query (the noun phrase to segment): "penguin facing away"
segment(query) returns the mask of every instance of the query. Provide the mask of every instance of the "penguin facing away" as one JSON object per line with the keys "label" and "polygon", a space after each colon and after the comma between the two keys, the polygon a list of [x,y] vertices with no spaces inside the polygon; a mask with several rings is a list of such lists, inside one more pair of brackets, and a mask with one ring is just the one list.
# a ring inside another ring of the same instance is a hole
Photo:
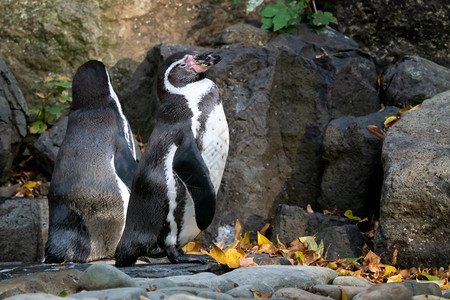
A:
{"label": "penguin facing away", "polygon": [[112,257],[124,228],[132,179],[137,166],[135,145],[130,126],[122,111],[118,98],[112,87],[109,75],[103,63],[96,61],[88,61],[79,68],[74,76],[72,89],[73,99],[70,109],[67,131],[59,151],[52,176],[49,194],[49,229],[48,240],[45,247],[45,263],[58,263],[66,261],[85,262]]}
{"label": "penguin facing away", "polygon": [[156,118],[156,123],[145,151],[138,165],[133,181],[125,229],[115,254],[116,266],[129,266],[136,262],[139,256],[161,257],[166,255],[172,263],[189,262],[206,262],[206,256],[184,254],[181,248],[209,226],[215,214],[216,197],[222,177],[228,153],[229,141],[228,126],[217,87],[214,82],[205,77],[205,71],[220,61],[220,57],[211,53],[199,54],[181,52],[172,55],[165,60],[159,69],[157,89],[160,105]]}

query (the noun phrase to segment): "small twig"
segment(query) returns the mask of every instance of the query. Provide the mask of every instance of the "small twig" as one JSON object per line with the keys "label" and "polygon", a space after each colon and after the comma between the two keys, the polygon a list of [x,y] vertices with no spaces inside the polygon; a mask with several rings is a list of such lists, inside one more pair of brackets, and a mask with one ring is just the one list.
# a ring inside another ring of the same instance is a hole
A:
{"label": "small twig", "polygon": [[313,7],[314,13],[317,13],[316,5],[314,0],[312,0]]}

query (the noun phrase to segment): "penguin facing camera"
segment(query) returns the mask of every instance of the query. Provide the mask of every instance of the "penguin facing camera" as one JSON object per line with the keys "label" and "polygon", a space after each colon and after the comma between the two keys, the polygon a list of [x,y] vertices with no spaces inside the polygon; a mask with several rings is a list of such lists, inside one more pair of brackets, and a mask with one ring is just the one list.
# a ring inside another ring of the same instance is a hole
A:
{"label": "penguin facing camera", "polygon": [[104,64],[98,61],[89,61],[79,67],[73,79],[72,90],[73,99],[70,109],[67,130],[58,154],[53,173],[48,197],[49,201],[49,227],[48,240],[45,247],[45,263],[58,263],[66,261],[85,262],[112,257],[124,228],[132,179],[137,166],[135,142],[129,124],[122,111],[118,98],[112,87],[110,77]]}
{"label": "penguin facing camera", "polygon": [[215,213],[216,197],[222,177],[228,153],[229,141],[228,126],[217,87],[214,82],[206,78],[204,72],[221,60],[220,56],[210,53],[198,54],[187,52],[181,52],[172,55],[165,60],[159,69],[157,89],[160,105],[156,118],[156,124],[150,138],[146,149],[140,161],[133,180],[125,229],[115,254],[116,266],[129,266],[136,262],[139,256],[161,257],[166,255],[172,263],[189,262],[206,262],[206,256],[184,254],[181,247],[193,239],[212,222]]}

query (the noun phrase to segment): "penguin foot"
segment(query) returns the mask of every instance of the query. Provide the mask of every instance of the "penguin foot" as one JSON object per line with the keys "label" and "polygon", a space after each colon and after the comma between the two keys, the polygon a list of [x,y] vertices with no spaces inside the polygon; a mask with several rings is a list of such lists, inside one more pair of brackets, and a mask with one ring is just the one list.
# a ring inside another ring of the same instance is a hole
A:
{"label": "penguin foot", "polygon": [[165,249],[168,258],[171,263],[200,263],[205,264],[209,261],[208,260],[210,257],[206,255],[186,254],[185,254],[183,250],[179,249],[174,245]]}

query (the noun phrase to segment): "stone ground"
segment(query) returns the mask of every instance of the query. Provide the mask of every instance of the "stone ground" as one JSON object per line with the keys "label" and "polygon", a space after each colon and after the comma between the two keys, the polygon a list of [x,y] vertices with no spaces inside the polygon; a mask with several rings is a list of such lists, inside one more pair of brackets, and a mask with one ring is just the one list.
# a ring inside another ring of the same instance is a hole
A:
{"label": "stone ground", "polygon": [[260,298],[293,299],[398,299],[450,299],[450,293],[442,292],[437,284],[427,282],[405,281],[400,283],[374,284],[360,278],[349,276],[340,276],[333,270],[321,267],[276,265],[264,265],[230,270],[215,263],[199,264],[171,264],[160,260],[155,263],[140,262],[133,267],[115,268],[112,261],[102,261],[89,264],[40,264],[0,263],[0,299],[28,300],[53,299],[107,299],[135,299],[139,300],[150,299],[249,299]]}

